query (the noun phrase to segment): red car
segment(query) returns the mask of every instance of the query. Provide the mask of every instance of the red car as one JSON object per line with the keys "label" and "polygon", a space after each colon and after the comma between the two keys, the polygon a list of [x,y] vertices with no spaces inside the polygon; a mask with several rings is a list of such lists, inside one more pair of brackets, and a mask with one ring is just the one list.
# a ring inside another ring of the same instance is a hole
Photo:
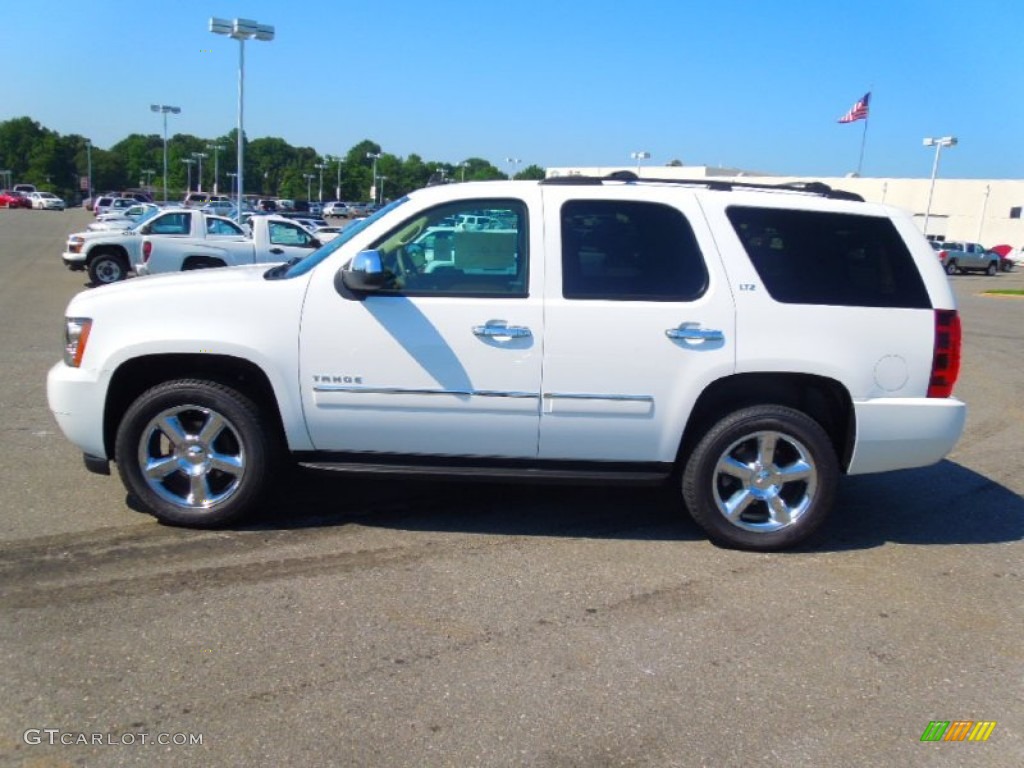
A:
{"label": "red car", "polygon": [[8,190],[0,190],[0,208],[31,208],[31,201],[26,197],[18,193]]}
{"label": "red car", "polygon": [[1015,256],[1019,258],[1019,254],[1014,253],[1015,249],[1011,246],[1006,244],[992,246],[989,250],[999,254],[1000,260],[1000,267],[1002,272],[1009,272],[1013,270],[1015,265]]}

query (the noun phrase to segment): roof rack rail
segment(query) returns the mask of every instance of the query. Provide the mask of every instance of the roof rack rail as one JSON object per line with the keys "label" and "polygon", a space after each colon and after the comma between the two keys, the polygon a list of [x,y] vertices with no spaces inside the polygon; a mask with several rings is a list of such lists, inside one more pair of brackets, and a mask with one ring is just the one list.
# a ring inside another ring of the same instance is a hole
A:
{"label": "roof rack rail", "polygon": [[737,189],[746,189],[795,192],[820,196],[825,198],[863,202],[864,198],[856,193],[835,189],[822,182],[791,182],[775,184],[736,181],[721,179],[674,179],[641,177],[632,171],[620,170],[601,177],[576,175],[549,177],[541,180],[541,184],[580,186],[590,186],[601,185],[607,182],[621,182],[630,183],[641,182],[703,187],[715,191],[731,191]]}

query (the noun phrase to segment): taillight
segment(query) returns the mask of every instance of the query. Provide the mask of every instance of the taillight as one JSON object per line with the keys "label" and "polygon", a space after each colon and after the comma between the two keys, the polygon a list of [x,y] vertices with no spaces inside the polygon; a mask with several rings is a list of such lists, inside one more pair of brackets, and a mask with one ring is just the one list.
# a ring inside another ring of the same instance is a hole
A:
{"label": "taillight", "polygon": [[152,241],[144,241],[142,249],[143,257],[143,262],[147,264],[151,254],[152,248]]}
{"label": "taillight", "polygon": [[935,310],[935,334],[933,358],[930,381],[927,394],[928,398],[945,398],[951,395],[960,371],[962,331],[960,319],[957,310]]}

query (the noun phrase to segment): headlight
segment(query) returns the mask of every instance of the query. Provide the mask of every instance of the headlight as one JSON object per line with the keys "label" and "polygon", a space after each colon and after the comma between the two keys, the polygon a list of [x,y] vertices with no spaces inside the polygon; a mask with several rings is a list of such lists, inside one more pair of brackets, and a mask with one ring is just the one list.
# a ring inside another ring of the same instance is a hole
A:
{"label": "headlight", "polygon": [[68,243],[69,252],[74,253],[80,253],[84,242],[84,238],[77,236],[73,236],[69,238]]}
{"label": "headlight", "polygon": [[91,328],[92,318],[78,318],[66,317],[65,322],[64,335],[65,339],[64,358],[65,365],[76,368],[80,366],[85,350]]}

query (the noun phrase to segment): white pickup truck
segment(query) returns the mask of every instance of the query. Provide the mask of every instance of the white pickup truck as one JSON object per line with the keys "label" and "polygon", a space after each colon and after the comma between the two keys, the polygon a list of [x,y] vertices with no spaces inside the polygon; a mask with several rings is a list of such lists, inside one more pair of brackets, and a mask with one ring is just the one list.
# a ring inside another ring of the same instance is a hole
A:
{"label": "white pickup truck", "polygon": [[112,283],[125,279],[133,265],[143,261],[143,239],[154,242],[158,239],[171,240],[206,240],[243,239],[247,236],[240,227],[229,219],[183,208],[156,209],[120,231],[83,231],[69,236],[62,259],[70,270],[87,270],[92,283],[99,285]]}
{"label": "white pickup truck", "polygon": [[[198,234],[171,238],[144,234],[138,260],[133,265],[138,275],[185,271],[194,269],[262,263],[276,263],[307,255],[322,244],[317,238],[301,225],[286,218],[274,216],[255,216],[250,220],[251,236],[246,235],[231,221],[214,216],[206,216],[206,230]],[[183,215],[196,215],[195,210]]]}

